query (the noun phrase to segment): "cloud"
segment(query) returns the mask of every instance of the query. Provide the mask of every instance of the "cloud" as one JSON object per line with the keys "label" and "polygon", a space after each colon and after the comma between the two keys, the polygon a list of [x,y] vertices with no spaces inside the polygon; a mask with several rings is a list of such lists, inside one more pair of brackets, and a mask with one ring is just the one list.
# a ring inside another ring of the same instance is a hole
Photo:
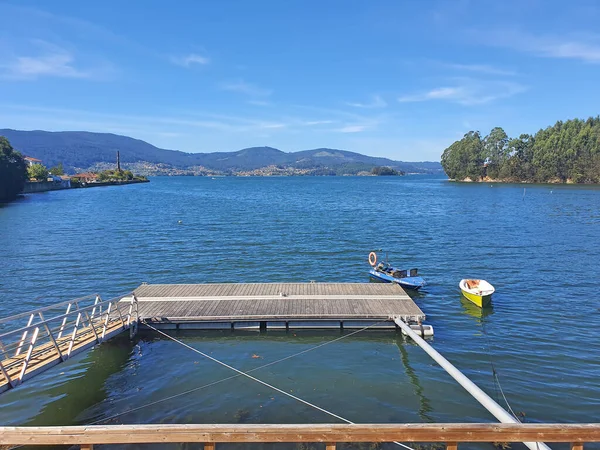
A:
{"label": "cloud", "polygon": [[235,92],[254,97],[267,97],[272,94],[272,90],[261,88],[254,84],[246,82],[242,80],[238,80],[236,81],[224,82],[219,85],[220,89],[227,91]]}
{"label": "cloud", "polygon": [[551,35],[536,35],[516,30],[498,30],[491,32],[477,32],[477,34],[481,34],[484,38],[483,42],[493,46],[502,47],[535,54],[541,57],[569,59],[574,59],[590,63],[600,63],[600,35],[596,34],[586,34],[582,33],[565,36]]}
{"label": "cloud", "polygon": [[348,102],[346,103],[347,105],[359,108],[365,108],[369,109],[374,108],[383,108],[387,106],[387,104],[379,95],[375,95],[374,97],[373,95],[372,101],[368,103],[356,103]]}
{"label": "cloud", "polygon": [[199,65],[207,65],[211,62],[209,58],[198,54],[193,53],[186,56],[171,57],[171,60],[173,63],[183,67],[189,68],[191,66],[196,64]]}
{"label": "cloud", "polygon": [[398,97],[399,102],[446,101],[463,105],[468,106],[478,105],[488,103],[500,99],[509,97],[525,91],[526,87],[517,83],[498,81],[483,81],[464,79],[461,84],[450,86],[446,86],[435,88],[425,92]]}
{"label": "cloud", "polygon": [[46,76],[66,78],[94,78],[104,72],[104,68],[97,68],[97,70],[84,70],[76,66],[76,59],[73,53],[61,47],[39,40],[32,41],[37,51],[38,55],[32,56],[18,56],[9,58],[7,64],[0,64],[0,73],[4,79],[31,80]]}
{"label": "cloud", "polygon": [[505,76],[513,76],[517,75],[517,72],[510,70],[501,69],[490,65],[482,64],[462,64],[440,63],[444,67],[460,71],[466,71],[479,73],[492,75]]}
{"label": "cloud", "polygon": [[331,130],[333,131],[343,133],[358,133],[366,130],[369,127],[366,125],[347,125],[345,126],[337,129]]}

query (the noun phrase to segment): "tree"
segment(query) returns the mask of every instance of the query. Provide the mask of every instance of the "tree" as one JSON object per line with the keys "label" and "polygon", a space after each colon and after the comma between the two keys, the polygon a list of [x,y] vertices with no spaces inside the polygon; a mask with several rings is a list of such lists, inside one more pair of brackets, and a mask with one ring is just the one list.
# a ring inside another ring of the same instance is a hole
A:
{"label": "tree", "polygon": [[400,173],[394,169],[390,167],[384,166],[377,166],[372,168],[371,172],[373,175],[382,176],[389,176],[400,175]]}
{"label": "tree", "polygon": [[472,131],[468,133],[459,141],[454,142],[450,147],[445,150],[441,158],[441,163],[447,175],[452,179],[462,180],[468,178],[477,181],[483,176],[484,166],[484,154],[483,141],[479,132]]}
{"label": "tree", "polygon": [[56,176],[60,176],[64,175],[64,171],[62,162],[56,166],[52,167],[49,171],[49,173]]}
{"label": "tree", "polygon": [[27,172],[29,176],[29,178],[33,178],[39,181],[46,181],[48,177],[48,169],[44,166],[41,164],[33,164],[27,168]]}
{"label": "tree", "polygon": [[10,201],[16,198],[18,194],[22,192],[24,186],[27,178],[27,166],[21,154],[13,149],[6,137],[0,136],[0,202],[5,202]]}
{"label": "tree", "polygon": [[496,127],[482,140],[478,132],[469,132],[460,140],[455,142],[442,153],[441,162],[446,174],[452,179],[462,180],[469,176],[472,180],[480,179],[481,168],[485,165],[486,172],[489,177],[506,181],[600,183],[600,117],[591,117],[586,120],[577,119],[565,121],[559,121],[553,126],[540,130],[534,135],[523,134],[518,137],[510,140],[502,128]]}
{"label": "tree", "polygon": [[488,136],[485,137],[484,142],[484,158],[487,165],[487,170],[486,174],[491,178],[496,178],[499,176],[501,168],[506,161],[507,157],[507,149],[508,137],[504,130],[500,127],[496,127],[491,130]]}

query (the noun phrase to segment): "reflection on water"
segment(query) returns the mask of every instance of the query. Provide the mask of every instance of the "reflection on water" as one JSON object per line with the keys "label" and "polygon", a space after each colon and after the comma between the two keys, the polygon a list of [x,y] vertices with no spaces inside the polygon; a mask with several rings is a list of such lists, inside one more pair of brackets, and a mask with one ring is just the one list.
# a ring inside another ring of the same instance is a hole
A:
{"label": "reflection on water", "polygon": [[432,411],[432,408],[429,399],[424,395],[422,386],[416,373],[410,365],[408,353],[405,348],[406,340],[398,336],[396,342],[401,354],[401,358],[405,371],[405,372],[415,389],[415,393],[419,399],[419,415],[424,422],[434,422],[433,418],[428,413]]}
{"label": "reflection on water", "polygon": [[460,302],[463,309],[463,313],[470,316],[478,319],[482,319],[491,315],[494,313],[493,305],[493,301],[487,306],[483,308],[479,307],[469,300],[465,298],[462,294],[458,294],[457,298]]}

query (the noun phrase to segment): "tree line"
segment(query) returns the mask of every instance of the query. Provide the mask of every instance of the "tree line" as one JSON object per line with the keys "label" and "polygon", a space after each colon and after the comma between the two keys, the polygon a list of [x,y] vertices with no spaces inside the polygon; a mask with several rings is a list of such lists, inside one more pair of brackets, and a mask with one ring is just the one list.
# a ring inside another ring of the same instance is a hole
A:
{"label": "tree line", "polygon": [[565,121],[558,121],[555,125],[540,130],[534,135],[522,134],[517,138],[509,138],[503,129],[499,127],[493,128],[487,136],[482,137],[479,131],[470,131],[460,140],[455,142],[442,152],[441,163],[444,170],[450,179],[480,181],[485,180],[537,182],[543,183],[548,182],[600,183],[600,116],[585,120],[577,119]]}

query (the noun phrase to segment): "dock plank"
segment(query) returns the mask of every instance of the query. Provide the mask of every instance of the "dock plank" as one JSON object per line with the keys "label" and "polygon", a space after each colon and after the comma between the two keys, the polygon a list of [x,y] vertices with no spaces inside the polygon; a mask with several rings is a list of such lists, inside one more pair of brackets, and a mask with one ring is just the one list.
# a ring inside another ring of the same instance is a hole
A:
{"label": "dock plank", "polygon": [[392,284],[366,283],[263,283],[241,284],[224,284],[174,285],[142,285],[134,291],[137,298],[140,318],[148,320],[165,320],[178,322],[300,320],[362,320],[370,319],[387,320],[393,315],[402,316],[409,320],[420,321],[425,320],[425,315],[409,296],[399,286]]}

